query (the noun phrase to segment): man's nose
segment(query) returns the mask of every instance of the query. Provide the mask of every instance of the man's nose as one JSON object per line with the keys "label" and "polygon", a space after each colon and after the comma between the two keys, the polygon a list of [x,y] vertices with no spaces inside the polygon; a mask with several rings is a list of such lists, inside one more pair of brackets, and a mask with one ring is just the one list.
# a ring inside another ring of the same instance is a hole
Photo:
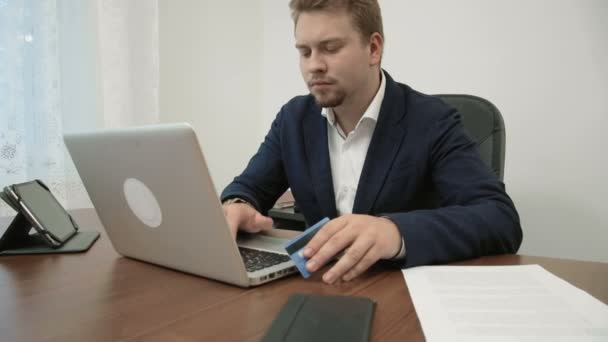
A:
{"label": "man's nose", "polygon": [[325,60],[323,56],[317,52],[312,52],[310,56],[307,61],[307,68],[310,73],[314,73],[325,72],[327,69],[327,65]]}

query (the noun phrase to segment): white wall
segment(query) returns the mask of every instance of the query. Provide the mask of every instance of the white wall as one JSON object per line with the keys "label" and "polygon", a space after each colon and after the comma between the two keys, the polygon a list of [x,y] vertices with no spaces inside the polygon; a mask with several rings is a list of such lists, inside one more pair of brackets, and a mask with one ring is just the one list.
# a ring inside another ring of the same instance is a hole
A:
{"label": "white wall", "polygon": [[[608,172],[608,159],[604,150],[602,133],[608,126],[608,17],[608,2],[601,0],[582,0],[486,1],[482,0],[426,1],[381,0],[387,43],[383,65],[395,79],[428,93],[469,93],[479,95],[493,101],[503,113],[507,127],[506,186],[520,212],[524,230],[524,242],[519,253],[608,262],[608,214],[603,214],[608,187],[603,177]],[[170,2],[163,0],[161,4],[161,108],[166,122],[177,115],[194,120],[202,138],[214,177],[225,183],[232,175],[222,174],[240,171],[261,140],[281,105],[294,95],[306,93],[297,65],[297,55],[293,46],[293,28],[285,0],[215,2],[203,6],[195,1]],[[235,123],[241,124],[242,143],[225,146],[216,144],[230,136]],[[190,27],[194,11],[213,10],[214,16],[201,16],[197,31]],[[232,70],[233,83],[223,81],[218,70]],[[210,122],[219,115],[209,114],[228,106],[218,123]],[[186,35],[183,42],[165,42]],[[204,32],[203,28],[214,28],[214,33]],[[230,100],[238,95],[240,104]],[[240,4],[235,14],[232,4]],[[231,88],[230,96],[226,96],[226,88]],[[248,58],[239,58],[244,51]],[[209,56],[209,49],[217,54]]]}
{"label": "white wall", "polygon": [[294,96],[308,94],[307,88],[300,75],[298,63],[298,54],[295,48],[295,42],[293,30],[293,23],[291,18],[287,0],[263,0],[263,52],[262,67],[264,74],[262,81],[262,110],[263,120],[267,130],[281,107]]}
{"label": "white wall", "polygon": [[262,28],[261,7],[256,2],[239,0],[207,1],[191,0],[159,0],[160,87],[159,96],[161,122],[187,121],[194,126],[205,155],[218,193],[237,175],[241,172],[261,141],[262,125],[259,120],[261,103]]}

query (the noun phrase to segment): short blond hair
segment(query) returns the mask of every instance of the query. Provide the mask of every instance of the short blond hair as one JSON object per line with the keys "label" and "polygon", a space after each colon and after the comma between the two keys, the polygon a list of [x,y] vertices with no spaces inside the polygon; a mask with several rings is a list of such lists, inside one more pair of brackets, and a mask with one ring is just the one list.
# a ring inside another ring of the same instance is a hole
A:
{"label": "short blond hair", "polygon": [[363,41],[366,41],[372,34],[378,32],[384,39],[381,11],[377,0],[291,0],[289,4],[293,21],[296,24],[301,13],[306,12],[328,10],[337,10],[344,9],[351,16],[354,27],[360,32]]}

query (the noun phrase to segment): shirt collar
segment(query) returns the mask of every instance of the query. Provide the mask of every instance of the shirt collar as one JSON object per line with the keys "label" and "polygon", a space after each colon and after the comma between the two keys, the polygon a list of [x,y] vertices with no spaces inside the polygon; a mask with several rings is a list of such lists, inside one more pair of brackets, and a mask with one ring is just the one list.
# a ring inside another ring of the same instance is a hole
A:
{"label": "shirt collar", "polygon": [[[358,122],[357,126],[366,118],[373,120],[375,122],[377,122],[382,102],[384,97],[386,85],[386,77],[383,70],[381,70],[381,83],[379,88],[375,96],[370,104],[365,111],[363,115]],[[323,107],[321,111],[321,115],[325,117],[331,125],[335,126],[336,124],[335,115],[332,107]]]}

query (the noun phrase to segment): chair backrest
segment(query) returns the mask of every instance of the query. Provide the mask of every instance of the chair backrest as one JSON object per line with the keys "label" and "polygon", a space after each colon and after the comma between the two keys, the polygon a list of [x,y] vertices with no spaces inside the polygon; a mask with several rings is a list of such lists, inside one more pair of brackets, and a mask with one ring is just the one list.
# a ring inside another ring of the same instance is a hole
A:
{"label": "chair backrest", "polygon": [[451,94],[440,94],[435,96],[439,97],[445,102],[458,110],[463,117],[463,121],[465,128],[469,134],[477,143],[478,149],[482,159],[497,175],[502,182],[504,175],[505,147],[505,138],[506,136],[504,122],[501,114],[495,105],[483,98],[471,95]]}

